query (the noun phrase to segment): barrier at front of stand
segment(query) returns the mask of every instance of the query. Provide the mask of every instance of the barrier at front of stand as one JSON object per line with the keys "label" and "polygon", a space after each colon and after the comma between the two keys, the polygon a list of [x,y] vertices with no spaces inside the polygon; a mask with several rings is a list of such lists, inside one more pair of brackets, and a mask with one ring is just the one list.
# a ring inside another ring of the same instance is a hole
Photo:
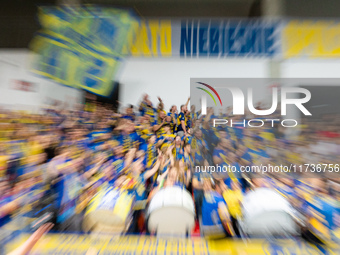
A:
{"label": "barrier at front of stand", "polygon": [[[316,248],[303,242],[298,242],[290,240],[278,240],[274,243],[271,243],[266,240],[255,239],[248,242],[244,242],[240,240],[225,239],[216,241],[208,241],[201,238],[183,239],[185,238],[160,238],[144,236],[100,237],[95,237],[87,235],[57,234],[48,234],[40,240],[38,244],[32,249],[31,255],[45,254],[74,254],[85,255],[89,250],[95,254],[137,254],[184,254],[212,254],[235,255],[239,254],[256,255],[292,255],[298,254],[319,255],[320,251]],[[6,249],[8,252],[14,249],[28,238],[27,235],[6,245]],[[329,254],[333,255],[340,254],[340,245],[333,243],[328,243]]]}

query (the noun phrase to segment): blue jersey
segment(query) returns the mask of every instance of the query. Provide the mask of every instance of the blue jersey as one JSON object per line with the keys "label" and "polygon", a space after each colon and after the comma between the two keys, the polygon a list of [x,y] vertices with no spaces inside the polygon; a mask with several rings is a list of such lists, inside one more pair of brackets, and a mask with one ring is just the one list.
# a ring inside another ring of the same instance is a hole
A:
{"label": "blue jersey", "polygon": [[140,138],[136,132],[130,134],[124,135],[126,134],[121,134],[117,139],[120,145],[123,146],[123,150],[126,151],[136,146],[140,140]]}
{"label": "blue jersey", "polygon": [[150,123],[153,123],[157,112],[155,108],[154,108],[150,105],[145,104],[147,103],[142,102],[141,107],[141,112],[140,110],[141,116],[148,115],[150,118]]}
{"label": "blue jersey", "polygon": [[262,163],[260,162],[262,158],[269,158],[269,156],[265,150],[261,149],[248,149],[248,152],[252,158],[252,163],[255,165]]}
{"label": "blue jersey", "polygon": [[145,174],[143,173],[141,173],[139,177],[136,179],[136,183],[134,189],[134,193],[136,201],[134,206],[134,210],[141,210],[145,209],[147,199],[146,188],[146,181]]}
{"label": "blue jersey", "polygon": [[226,206],[225,200],[223,198],[219,193],[213,191],[205,194],[204,195],[203,203],[202,208],[202,230],[206,238],[219,238],[224,237],[226,236],[226,232],[223,226],[222,221],[219,214],[218,207],[219,203],[221,203]]}
{"label": "blue jersey", "polygon": [[73,173],[71,174],[63,175],[61,179],[57,184],[56,186],[58,194],[57,198],[57,202],[59,209],[57,220],[58,223],[61,223],[65,221],[77,212],[75,211],[77,203],[79,197],[82,186],[80,182],[79,183],[79,178],[78,173]]}
{"label": "blue jersey", "polygon": [[242,137],[244,136],[243,133],[244,129],[243,127],[235,127],[234,129],[234,133],[236,137],[238,140],[239,141],[244,138]]}
{"label": "blue jersey", "polygon": [[87,150],[89,148],[90,140],[89,138],[81,138],[83,139],[79,139],[76,143],[76,147],[77,145],[78,149],[83,150]]}
{"label": "blue jersey", "polygon": [[197,112],[192,112],[194,113],[190,113],[191,119],[193,122],[196,118],[197,120],[199,116],[199,113]]}
{"label": "blue jersey", "polygon": [[[9,215],[0,215],[0,227],[1,227],[10,222],[11,220],[11,216]],[[4,196],[0,198],[0,207],[1,207],[13,201],[12,197],[10,196]]]}
{"label": "blue jersey", "polygon": [[103,139],[102,141],[101,138],[102,136],[107,133],[106,130],[100,130],[98,131],[94,131],[88,134],[88,147],[93,150],[97,150],[99,146],[103,145],[104,143]]}
{"label": "blue jersey", "polygon": [[[173,133],[176,133],[177,131],[177,122],[178,114],[174,113],[173,114],[175,120],[173,120],[173,117],[171,120],[170,124],[170,128]],[[172,114],[169,112],[167,115],[167,116],[171,116],[172,117]]]}
{"label": "blue jersey", "polygon": [[194,137],[191,142],[191,147],[194,151],[195,149],[195,159],[194,157],[195,162],[202,162],[204,158],[203,157],[202,150],[204,146],[204,142],[206,145],[206,142],[202,139],[198,139]]}
{"label": "blue jersey", "polygon": [[113,165],[115,170],[117,174],[119,174],[123,171],[125,164],[124,157],[118,157],[114,156],[113,158],[113,162],[112,165]]}
{"label": "blue jersey", "polygon": [[152,167],[156,160],[157,155],[157,151],[156,146],[155,144],[149,144],[145,143],[141,146],[141,150],[144,150],[145,154],[145,156],[143,164],[147,167]]}
{"label": "blue jersey", "polygon": [[194,163],[192,155],[188,154],[190,155],[183,155],[183,159],[185,164],[188,170],[189,168],[191,171],[192,167],[193,169]]}
{"label": "blue jersey", "polygon": [[242,158],[243,160],[246,165],[251,165],[252,161],[252,157],[251,156],[248,152],[248,148],[245,153],[241,156],[241,160]]}
{"label": "blue jersey", "polygon": [[[286,198],[297,198],[297,195],[294,189],[287,185],[283,185],[281,186],[276,186],[276,188],[277,192],[278,192],[283,196]],[[269,183],[269,179],[267,182]],[[272,184],[271,182],[270,184]]]}
{"label": "blue jersey", "polygon": [[214,152],[213,153],[213,157],[215,156],[221,159],[223,163],[224,160],[222,159],[226,156],[227,156],[226,150],[225,152],[223,149],[215,148]]}
{"label": "blue jersey", "polygon": [[311,201],[307,203],[307,213],[310,218],[310,222],[313,232],[317,235],[327,239],[334,239],[333,232],[338,226],[337,221],[339,217],[339,207],[336,200],[330,197],[314,197]]}
{"label": "blue jersey", "polygon": [[183,157],[183,150],[181,146],[179,147],[175,147],[174,150],[174,156],[175,160],[181,160]]}
{"label": "blue jersey", "polygon": [[238,139],[237,135],[237,131],[235,130],[239,130],[235,127],[227,127],[227,131],[229,136],[233,143],[234,145],[237,141],[237,137]]}
{"label": "blue jersey", "polygon": [[88,134],[88,138],[92,141],[93,141],[100,138],[101,135],[102,137],[102,135],[107,133],[106,130],[96,130],[98,131],[94,131]]}
{"label": "blue jersey", "polygon": [[182,125],[182,123],[180,122],[184,121],[186,127],[187,123],[187,119],[183,112],[180,112],[180,113],[177,118],[177,132],[182,131],[184,131]]}
{"label": "blue jersey", "polygon": [[202,128],[201,131],[202,129],[203,138],[206,142],[207,149],[210,151],[213,151],[214,147],[215,148],[219,141],[219,138],[217,136],[215,131],[211,129],[206,129]]}
{"label": "blue jersey", "polygon": [[136,117],[134,113],[130,115],[126,115],[122,116],[123,119],[127,119],[133,122],[134,122]]}
{"label": "blue jersey", "polygon": [[169,147],[173,142],[174,141],[176,136],[173,134],[164,134],[160,136],[158,140],[159,141],[165,140],[164,141],[161,148],[165,147]]}
{"label": "blue jersey", "polygon": [[187,144],[191,144],[193,137],[191,136],[185,136],[187,137],[182,137],[183,141]]}

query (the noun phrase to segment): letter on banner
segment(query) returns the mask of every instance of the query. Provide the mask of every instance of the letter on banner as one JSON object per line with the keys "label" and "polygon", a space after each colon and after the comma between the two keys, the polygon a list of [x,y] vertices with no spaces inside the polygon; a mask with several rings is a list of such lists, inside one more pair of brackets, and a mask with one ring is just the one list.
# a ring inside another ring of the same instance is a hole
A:
{"label": "letter on banner", "polygon": [[172,38],[171,34],[172,32],[171,25],[171,21],[169,20],[162,20],[160,24],[161,24],[160,35],[160,51],[163,57],[164,56],[171,56],[172,54]]}

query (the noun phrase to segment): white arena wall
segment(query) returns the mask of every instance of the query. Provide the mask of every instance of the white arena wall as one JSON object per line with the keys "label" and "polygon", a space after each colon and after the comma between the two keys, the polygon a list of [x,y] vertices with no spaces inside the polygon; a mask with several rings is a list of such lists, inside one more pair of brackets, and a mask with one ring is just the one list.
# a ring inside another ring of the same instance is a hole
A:
{"label": "white arena wall", "polygon": [[292,59],[283,61],[281,65],[281,74],[283,78],[340,78],[340,74],[339,70],[340,64],[340,59],[333,58],[335,59],[328,58],[330,59]]}
{"label": "white arena wall", "polygon": [[[164,100],[166,111],[173,104],[179,106],[185,102],[190,94],[190,78],[268,78],[273,77],[271,70],[271,61],[267,59],[237,59],[181,58],[127,58],[122,65],[118,74],[114,79],[121,84],[119,97],[123,105],[132,104],[136,105],[141,100],[143,93],[148,93],[152,101],[156,104],[158,95]],[[0,104],[9,108],[36,111],[45,104],[54,100],[68,103],[68,108],[73,108],[75,104],[84,101],[83,92],[77,89],[63,86],[52,81],[35,75],[29,71],[30,55],[28,50],[0,50]],[[340,60],[334,59],[293,59],[279,62],[279,77],[284,78],[340,78],[339,66]],[[35,84],[36,88],[35,92],[27,92],[13,89],[12,85],[15,80],[27,81]],[[320,85],[318,81],[316,85]]]}
{"label": "white arena wall", "polygon": [[[190,78],[278,78],[275,74],[272,73],[271,62],[269,59],[208,59],[152,58],[129,58],[124,63],[118,76],[118,80],[121,84],[120,91],[120,100],[123,105],[132,104],[137,104],[141,99],[142,95],[146,92],[150,95],[152,102],[157,103],[157,96],[160,96],[164,101],[166,110],[168,110],[172,104],[176,104],[178,107],[185,102],[190,94]],[[334,78],[340,78],[339,65],[340,67],[340,60],[334,59],[297,59],[293,60],[279,61],[279,78]],[[314,85],[320,85],[319,81]]]}
{"label": "white arena wall", "polygon": [[130,104],[135,104],[140,101],[143,94],[147,91],[153,103],[157,103],[157,95],[163,99],[167,111],[173,103],[178,107],[186,102],[190,94],[190,78],[264,78],[268,77],[268,64],[269,60],[263,59],[209,59],[199,58],[201,59],[159,58],[146,59],[138,58],[128,58],[119,74],[118,79],[121,84],[120,91],[120,99],[123,105]]}
{"label": "white arena wall", "polygon": [[[51,80],[40,77],[30,72],[30,61],[32,56],[28,50],[0,50],[0,107],[19,110],[24,110],[32,112],[37,112],[45,105],[55,100],[59,100],[63,103],[67,103],[66,108],[73,109],[77,103],[83,102],[84,96],[82,91],[74,88],[63,86]],[[14,84],[17,80],[33,83],[34,85],[34,91],[26,91],[18,90],[13,88]]]}

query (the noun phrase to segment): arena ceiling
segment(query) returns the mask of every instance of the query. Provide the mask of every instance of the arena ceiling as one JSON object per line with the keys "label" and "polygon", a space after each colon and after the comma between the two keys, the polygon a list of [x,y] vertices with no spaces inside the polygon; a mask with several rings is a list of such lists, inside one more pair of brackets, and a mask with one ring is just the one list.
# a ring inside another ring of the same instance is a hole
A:
{"label": "arena ceiling", "polygon": [[50,5],[68,2],[90,4],[98,4],[106,6],[126,7],[134,9],[136,13],[142,17],[233,17],[239,17],[260,16],[259,0],[12,0],[8,1],[2,1],[0,8],[0,48],[27,48],[27,47],[35,32],[40,28],[36,18],[37,6],[42,5]]}
{"label": "arena ceiling", "polygon": [[340,0],[329,0],[325,1],[315,0],[215,0],[2,0],[0,7],[0,48],[26,48],[35,33],[39,28],[36,16],[37,6],[42,5],[51,5],[67,3],[99,4],[105,6],[125,7],[134,9],[137,14],[144,18],[153,17],[238,17],[242,18],[251,17],[258,17],[262,16],[262,9],[267,3],[278,2],[282,2],[283,9],[282,12],[285,16],[296,17],[323,17],[339,19],[340,15]]}
{"label": "arena ceiling", "polygon": [[[82,1],[91,3],[95,2],[101,4],[113,4],[120,6],[133,8],[142,17],[158,16],[179,17],[229,17],[248,17],[251,13],[253,6],[261,2],[258,0],[84,0]],[[260,16],[260,13],[256,14]]]}

